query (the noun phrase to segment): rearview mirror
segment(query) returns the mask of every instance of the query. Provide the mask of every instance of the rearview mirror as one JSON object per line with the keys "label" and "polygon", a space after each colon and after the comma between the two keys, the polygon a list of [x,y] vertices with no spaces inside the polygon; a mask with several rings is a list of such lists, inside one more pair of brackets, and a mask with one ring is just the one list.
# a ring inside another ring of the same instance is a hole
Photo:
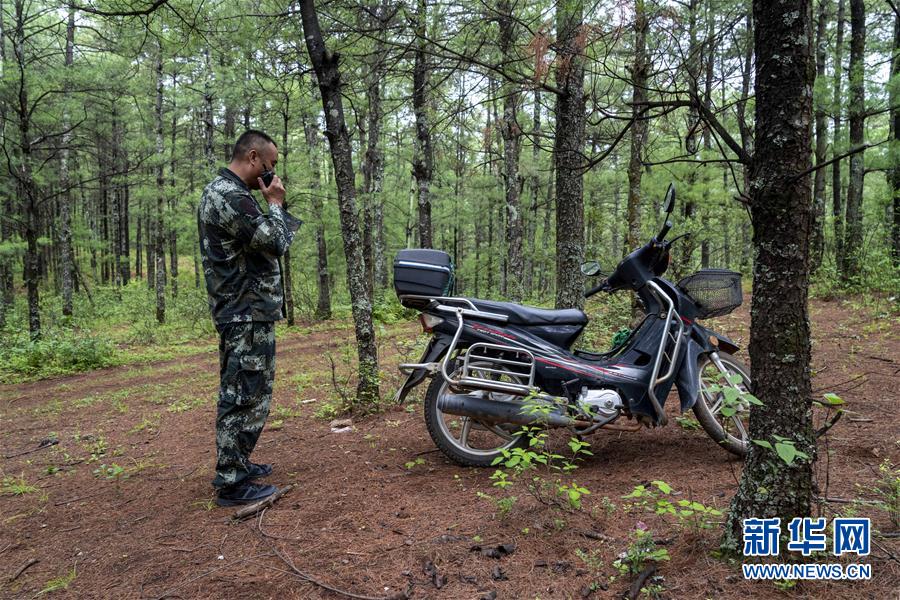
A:
{"label": "rearview mirror", "polygon": [[591,261],[587,261],[581,264],[581,273],[587,276],[591,276],[599,274],[602,272],[602,268],[598,261],[593,260]]}
{"label": "rearview mirror", "polygon": [[663,204],[663,210],[666,215],[671,214],[674,208],[676,195],[675,187],[674,183],[670,183],[667,190]]}

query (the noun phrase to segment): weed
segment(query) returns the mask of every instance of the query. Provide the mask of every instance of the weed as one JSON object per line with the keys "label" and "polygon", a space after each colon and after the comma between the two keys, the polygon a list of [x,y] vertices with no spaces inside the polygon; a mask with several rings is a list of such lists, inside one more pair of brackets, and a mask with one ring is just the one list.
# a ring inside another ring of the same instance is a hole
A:
{"label": "weed", "polygon": [[644,570],[647,562],[662,562],[670,559],[668,552],[665,548],[658,548],[651,532],[639,523],[638,527],[631,534],[632,540],[626,551],[621,553],[612,565],[623,575],[636,576]]}
{"label": "weed", "polygon": [[38,491],[37,486],[29,485],[21,474],[18,478],[8,476],[3,478],[2,483],[2,491],[4,494],[8,494],[16,496],[32,493]]}
{"label": "weed", "polygon": [[48,581],[40,591],[38,595],[66,589],[75,579],[77,575],[76,568],[74,567],[66,574]]}

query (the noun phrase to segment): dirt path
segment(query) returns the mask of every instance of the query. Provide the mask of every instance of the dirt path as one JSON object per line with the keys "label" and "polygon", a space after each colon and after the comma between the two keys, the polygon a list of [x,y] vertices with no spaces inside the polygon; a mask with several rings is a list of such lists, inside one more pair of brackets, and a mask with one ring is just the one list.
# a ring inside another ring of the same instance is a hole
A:
{"label": "dirt path", "polygon": [[[660,564],[662,598],[785,597],[772,583],[746,583],[737,567],[712,558],[717,532],[685,529],[666,519],[624,506],[634,486],[654,480],[667,481],[680,495],[725,510],[741,468],[701,433],[676,426],[635,433],[602,433],[591,438],[593,455],[575,473],[576,481],[591,491],[578,513],[548,509],[523,492],[506,518],[476,492],[495,494],[488,470],[464,469],[444,461],[427,435],[418,402],[358,421],[353,432],[336,434],[312,413],[333,395],[328,351],[341,366],[353,330],[337,325],[308,334],[279,337],[278,375],[272,413],[254,459],[275,464],[274,484],[295,483],[298,487],[259,519],[234,525],[228,511],[212,506],[213,422],[218,364],[212,353],[144,366],[116,368],[18,386],[0,386],[0,451],[5,456],[37,448],[41,440],[55,436],[59,444],[1,461],[5,492],[0,498],[0,597],[28,598],[55,586],[78,598],[226,598],[242,597],[339,598],[297,577],[274,552],[282,553],[300,569],[335,587],[374,597],[389,597],[408,590],[413,598],[579,598],[591,582],[601,582],[591,598],[619,598],[633,578],[618,576],[611,564],[628,546],[629,532],[642,521],[672,558]],[[900,340],[897,323],[852,300],[812,303],[815,389],[841,394],[852,411],[834,430],[817,466],[818,483],[829,496],[873,498],[871,489],[883,458],[900,464],[896,379],[900,369]],[[900,587],[900,544],[895,537],[872,549],[872,582],[801,583],[787,594],[797,597],[891,598]],[[397,351],[418,329],[412,324],[394,328],[380,358],[393,379],[383,387],[386,397],[394,391]],[[746,346],[747,307],[716,325]],[[515,543],[513,553],[492,559],[471,548]],[[860,511],[884,531],[890,527],[884,514],[865,507]],[[33,559],[37,559],[12,581],[8,580]]]}

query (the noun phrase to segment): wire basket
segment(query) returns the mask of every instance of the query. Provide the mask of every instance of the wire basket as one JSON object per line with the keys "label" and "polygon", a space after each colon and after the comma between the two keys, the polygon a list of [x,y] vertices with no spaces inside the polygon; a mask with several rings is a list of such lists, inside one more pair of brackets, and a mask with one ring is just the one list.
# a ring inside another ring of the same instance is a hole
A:
{"label": "wire basket", "polygon": [[678,287],[694,300],[698,308],[697,317],[702,319],[722,316],[731,312],[742,304],[741,274],[725,269],[703,269],[678,281]]}

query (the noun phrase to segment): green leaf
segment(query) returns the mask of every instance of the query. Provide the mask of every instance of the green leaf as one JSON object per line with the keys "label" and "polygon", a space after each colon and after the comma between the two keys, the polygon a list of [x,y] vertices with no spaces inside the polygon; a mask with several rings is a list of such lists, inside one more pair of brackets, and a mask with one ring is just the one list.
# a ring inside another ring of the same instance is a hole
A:
{"label": "green leaf", "polygon": [[840,405],[845,403],[844,400],[837,395],[833,393],[827,393],[822,396],[829,405]]}
{"label": "green leaf", "polygon": [[780,458],[788,465],[791,465],[799,453],[792,443],[780,442],[775,444],[775,449]]}
{"label": "green leaf", "polygon": [[744,381],[742,375],[738,373],[730,374],[726,378],[729,384],[736,385],[740,384]]}
{"label": "green leaf", "polygon": [[656,486],[661,492],[668,495],[672,492],[671,486],[665,482],[657,480],[658,481],[652,481],[652,484]]}
{"label": "green leaf", "polygon": [[770,442],[769,442],[765,440],[752,440],[753,442],[754,443],[762,447],[772,450],[773,448]]}

